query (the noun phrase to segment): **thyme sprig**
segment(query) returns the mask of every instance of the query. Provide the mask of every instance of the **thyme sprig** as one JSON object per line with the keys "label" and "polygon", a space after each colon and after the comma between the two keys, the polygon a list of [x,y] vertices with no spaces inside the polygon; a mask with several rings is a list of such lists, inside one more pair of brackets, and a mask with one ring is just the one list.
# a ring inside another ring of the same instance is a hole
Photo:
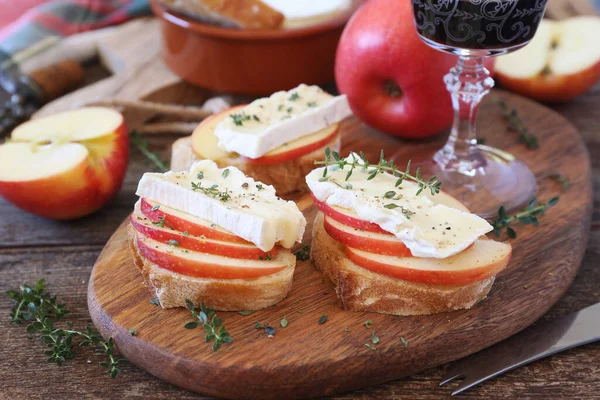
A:
{"label": "thyme sprig", "polygon": [[161,172],[165,172],[169,171],[169,169],[164,161],[160,159],[157,153],[153,152],[148,149],[148,141],[143,139],[136,131],[131,134],[131,141],[136,147],[151,163],[155,165],[157,169]]}
{"label": "thyme sprig", "polygon": [[183,327],[187,329],[193,329],[200,325],[206,330],[205,342],[213,341],[212,348],[214,353],[225,343],[232,343],[233,339],[222,324],[222,320],[216,316],[215,311],[207,307],[202,302],[199,309],[196,309],[192,301],[188,299],[185,299],[186,308],[190,311],[192,316],[198,320],[187,322]]}
{"label": "thyme sprig", "polygon": [[498,104],[502,110],[504,119],[508,122],[508,129],[519,134],[519,141],[525,144],[528,149],[535,149],[539,148],[538,137],[528,131],[520,117],[516,109],[511,109],[506,102],[502,100],[498,100]]}
{"label": "thyme sprig", "polygon": [[401,185],[404,179],[409,179],[415,181],[418,185],[417,196],[425,189],[430,191],[433,196],[440,192],[441,182],[434,176],[425,181],[421,175],[420,168],[417,168],[413,176],[410,171],[411,167],[410,160],[407,164],[406,170],[402,171],[398,169],[394,162],[385,160],[383,150],[381,150],[379,163],[371,165],[367,160],[363,152],[357,157],[356,153],[351,153],[352,160],[345,159],[341,159],[339,153],[335,151],[331,151],[328,146],[325,150],[325,161],[314,161],[314,165],[323,165],[325,166],[321,180],[326,180],[329,166],[337,166],[343,171],[346,166],[350,167],[344,180],[348,181],[356,168],[362,168],[368,175],[367,180],[373,180],[379,173],[388,172],[398,178],[394,186],[397,187]]}
{"label": "thyme sprig", "polygon": [[231,196],[227,190],[221,191],[218,190],[218,185],[214,184],[208,187],[203,187],[201,183],[192,182],[191,187],[193,191],[200,191],[207,195],[212,197],[217,198],[221,201],[225,202],[231,199]]}
{"label": "thyme sprig", "polygon": [[62,329],[54,326],[54,323],[69,313],[64,304],[57,303],[56,296],[51,296],[45,289],[45,281],[42,277],[33,287],[26,284],[21,285],[19,290],[10,290],[5,293],[15,302],[10,314],[10,322],[17,324],[32,321],[26,328],[27,334],[39,334],[41,340],[51,349],[43,353],[49,357],[47,361],[60,365],[65,361],[75,356],[73,339],[81,339],[80,346],[92,345],[104,352],[109,359],[105,362],[99,364],[107,369],[107,373],[114,378],[120,371],[118,365],[126,361],[115,357],[114,353],[114,341],[112,337],[105,341],[95,329],[90,327],[85,327],[83,331],[75,330],[71,322],[66,322],[67,329]]}
{"label": "thyme sprig", "polygon": [[499,208],[497,218],[491,222],[494,233],[499,237],[503,229],[506,229],[507,235],[511,238],[516,238],[517,234],[511,224],[515,222],[519,222],[526,225],[530,224],[535,226],[539,225],[538,217],[542,216],[547,209],[558,203],[559,196],[551,198],[547,203],[538,203],[537,198],[533,198],[528,204],[527,208],[523,209],[519,212],[513,215],[508,215],[505,210],[504,206]]}

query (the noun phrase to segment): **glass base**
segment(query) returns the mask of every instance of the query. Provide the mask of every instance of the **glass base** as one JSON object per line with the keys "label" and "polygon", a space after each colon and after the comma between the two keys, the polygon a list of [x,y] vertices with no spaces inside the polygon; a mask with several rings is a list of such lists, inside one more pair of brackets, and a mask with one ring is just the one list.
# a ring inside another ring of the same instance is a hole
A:
{"label": "glass base", "polygon": [[[464,204],[474,213],[485,218],[492,218],[497,216],[499,207],[504,206],[507,212],[525,206],[530,199],[534,197],[536,190],[536,180],[534,175],[525,164],[515,159],[512,155],[495,148],[479,145],[480,153],[484,160],[483,165],[471,171],[470,175],[453,168],[444,169],[432,159],[421,161],[413,159],[412,166],[420,167],[422,176],[427,179],[435,174],[442,183],[441,190],[456,198]],[[409,161],[397,159],[397,165],[404,165],[400,162]]]}

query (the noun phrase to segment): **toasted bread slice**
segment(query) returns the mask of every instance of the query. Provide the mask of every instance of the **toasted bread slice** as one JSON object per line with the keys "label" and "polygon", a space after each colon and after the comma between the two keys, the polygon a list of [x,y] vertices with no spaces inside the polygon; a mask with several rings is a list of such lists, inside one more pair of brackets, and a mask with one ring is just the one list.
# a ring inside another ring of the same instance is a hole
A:
{"label": "toasted bread slice", "polygon": [[169,9],[178,12],[206,23],[220,25],[226,27],[231,27],[247,29],[275,29],[280,28],[285,18],[284,15],[259,0],[159,0]]}
{"label": "toasted bread slice", "polygon": [[[246,174],[263,183],[274,186],[279,195],[285,195],[294,192],[308,192],[305,176],[314,169],[314,161],[322,159],[326,147],[339,152],[341,144],[341,133],[338,133],[329,143],[299,158],[273,165],[261,165],[248,163],[240,156],[230,156],[215,160],[220,169],[231,166],[236,167]],[[192,148],[192,136],[176,140],[172,146],[171,171],[183,171],[188,170],[192,164],[200,159],[194,152]]]}
{"label": "toasted bread slice", "polygon": [[280,249],[277,257],[284,259],[288,267],[273,275],[252,279],[221,279],[197,278],[179,274],[163,268],[149,261],[140,254],[135,238],[135,229],[130,225],[128,229],[129,237],[129,244],[136,267],[141,271],[146,284],[158,299],[163,308],[185,307],[185,299],[190,299],[195,305],[203,302],[208,307],[216,310],[225,311],[258,310],[275,304],[285,298],[291,288],[296,261],[295,256],[288,250]]}
{"label": "toasted bread slice", "polygon": [[319,212],[315,220],[312,233],[311,257],[317,269],[321,271],[325,277],[332,282],[344,309],[355,311],[366,311],[397,315],[425,315],[461,309],[467,309],[486,297],[494,281],[494,277],[462,286],[442,286],[417,283],[401,280],[372,272],[357,265],[346,258],[343,246],[328,235],[323,224],[323,214]]}

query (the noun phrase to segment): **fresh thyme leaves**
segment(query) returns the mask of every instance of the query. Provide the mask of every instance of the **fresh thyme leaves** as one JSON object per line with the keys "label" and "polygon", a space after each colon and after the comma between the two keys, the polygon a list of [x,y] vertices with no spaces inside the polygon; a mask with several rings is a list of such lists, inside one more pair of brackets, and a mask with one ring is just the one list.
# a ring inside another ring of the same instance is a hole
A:
{"label": "fresh thyme leaves", "polygon": [[328,315],[324,315],[320,317],[318,321],[318,324],[321,325],[327,322],[328,318]]}
{"label": "fresh thyme leaves", "polygon": [[396,192],[394,191],[389,191],[385,193],[383,197],[387,199],[393,199],[396,194]]}
{"label": "fresh thyme leaves", "polygon": [[222,175],[223,178],[227,178],[228,177],[230,173],[229,168],[228,170],[227,168],[223,170]]}
{"label": "fresh thyme leaves", "polygon": [[375,323],[372,322],[374,321],[369,320],[367,320],[362,324],[366,327],[364,328],[368,328]]}
{"label": "fresh thyme leaves", "polygon": [[261,321],[257,321],[255,325],[254,326],[255,329],[264,329],[270,325],[268,324],[263,324],[259,322]]}
{"label": "fresh thyme leaves", "polygon": [[189,236],[189,232],[187,230],[183,232],[182,231],[182,236]]}
{"label": "fresh thyme leaves", "polygon": [[156,305],[160,305],[159,299],[155,297],[149,299],[150,303]]}
{"label": "fresh thyme leaves", "polygon": [[10,322],[18,324],[31,321],[25,330],[29,334],[39,333],[41,340],[51,349],[43,353],[49,357],[46,361],[55,363],[59,365],[75,356],[73,339],[81,339],[80,346],[87,346],[92,345],[104,353],[108,357],[108,361],[99,364],[107,369],[107,373],[115,378],[120,371],[118,365],[126,361],[116,358],[113,353],[114,341],[112,337],[105,341],[94,328],[86,327],[81,331],[75,330],[70,322],[66,322],[67,329],[63,329],[53,326],[56,322],[69,313],[64,304],[56,303],[56,296],[51,296],[45,289],[45,280],[41,279],[32,287],[26,284],[21,285],[19,290],[10,290],[5,293],[15,302],[10,314]]}
{"label": "fresh thyme leaves", "polygon": [[307,244],[302,244],[301,249],[295,252],[294,254],[299,261],[305,261],[309,259],[310,257],[310,246]]}
{"label": "fresh thyme leaves", "polygon": [[323,178],[327,178],[328,166],[338,166],[342,171],[346,166],[350,167],[346,176],[345,180],[348,181],[352,174],[355,168],[362,168],[368,175],[367,181],[373,179],[380,173],[387,172],[398,178],[394,186],[397,187],[401,185],[404,179],[409,179],[415,181],[418,185],[417,196],[425,189],[430,190],[431,194],[434,195],[440,192],[441,182],[437,181],[437,177],[433,176],[425,181],[422,177],[418,167],[413,176],[410,172],[410,160],[408,163],[405,171],[400,171],[393,161],[388,161],[384,159],[384,153],[381,149],[379,164],[373,165],[369,164],[362,151],[358,157],[354,152],[349,158],[341,159],[339,153],[335,151],[331,151],[328,146],[325,150],[325,160],[321,161],[314,161],[314,165],[324,165]]}
{"label": "fresh thyme leaves", "polygon": [[561,184],[563,192],[567,190],[569,188],[569,184],[570,184],[568,179],[560,174],[561,173],[554,173],[549,175],[548,174],[548,178],[552,179]]}
{"label": "fresh thyme leaves", "polygon": [[129,332],[131,336],[137,336],[137,330],[131,329],[130,328]]}
{"label": "fresh thyme leaves", "polygon": [[560,197],[553,197],[546,203],[537,203],[537,199],[535,197],[529,202],[528,207],[513,215],[508,215],[503,206],[499,208],[497,218],[491,222],[494,232],[499,237],[503,229],[506,229],[507,235],[511,238],[517,238],[517,233],[511,225],[514,222],[519,222],[523,224],[537,226],[539,225],[538,218],[540,216],[550,207],[554,206],[558,201]]}
{"label": "fresh thyme leaves", "polygon": [[370,343],[365,343],[365,345],[364,346],[372,350],[372,351],[376,351],[378,349],[375,346]]}
{"label": "fresh thyme leaves", "polygon": [[157,204],[153,206],[151,210],[153,211],[157,211],[160,207],[160,204]]}
{"label": "fresh thyme leaves", "polygon": [[268,337],[273,338],[276,333],[276,330],[272,327],[268,324],[270,323],[263,324],[258,321],[257,321],[254,327],[256,329],[264,329],[268,336]]}
{"label": "fresh thyme leaves", "polygon": [[307,102],[307,106],[313,108],[317,106],[317,103],[314,101],[309,101],[311,102]]}
{"label": "fresh thyme leaves", "polygon": [[401,336],[400,339],[405,347],[406,348],[408,348],[408,343],[405,338]]}
{"label": "fresh thyme leaves", "polygon": [[508,123],[508,129],[519,134],[519,141],[525,144],[528,149],[537,149],[539,146],[538,140],[536,136],[530,133],[523,123],[516,109],[510,109],[507,103],[502,100],[498,100],[498,103],[502,110],[504,118]]}
{"label": "fresh thyme leaves", "polygon": [[255,311],[249,310],[245,310],[237,312],[241,315],[246,316],[250,315]]}
{"label": "fresh thyme leaves", "polygon": [[169,239],[167,243],[171,246],[178,247],[180,245],[179,241],[173,239]]}
{"label": "fresh thyme leaves", "polygon": [[257,115],[253,114],[252,117],[255,121],[260,122],[260,119]]}
{"label": "fresh thyme leaves", "polygon": [[[347,183],[344,185],[342,185],[335,180],[336,179],[331,179],[331,182],[338,186],[339,187],[347,190],[351,190],[353,187],[353,185],[349,183]],[[319,181],[326,181],[330,178],[328,177],[323,178],[319,179]]]}
{"label": "fresh thyme leaves", "polygon": [[299,99],[300,99],[300,95],[296,92],[295,92],[287,99],[290,101],[295,101]]}
{"label": "fresh thyme leaves", "polygon": [[259,260],[264,261],[268,261],[272,260],[272,255],[269,253],[267,253],[263,256],[259,256]]}
{"label": "fresh thyme leaves", "polygon": [[393,209],[400,208],[402,213],[408,219],[410,219],[412,215],[415,215],[415,212],[411,211],[408,209],[402,206],[400,206],[394,203],[390,203],[385,205],[384,204],[384,208],[389,209]]}
{"label": "fresh thyme leaves", "polygon": [[189,329],[193,329],[200,325],[206,330],[205,342],[213,341],[212,348],[213,352],[215,352],[225,343],[232,343],[233,340],[222,323],[222,320],[216,316],[214,311],[201,303],[200,308],[197,310],[191,300],[185,298],[186,308],[192,313],[190,314],[199,321],[191,321],[185,324],[184,328]]}
{"label": "fresh thyme leaves", "polygon": [[370,338],[372,343],[374,344],[378,344],[380,342],[380,338],[375,334],[375,331],[373,331]]}
{"label": "fresh thyme leaves", "polygon": [[243,112],[235,114],[230,114],[231,119],[232,117],[233,123],[237,126],[241,126],[244,124],[242,123],[251,119],[251,117]]}
{"label": "fresh thyme leaves", "polygon": [[148,142],[141,137],[137,132],[133,132],[131,136],[131,141],[142,154],[152,163],[156,166],[159,171],[164,172],[170,171],[169,169],[156,153],[152,152],[148,149]]}
{"label": "fresh thyme leaves", "polygon": [[166,219],[166,217],[164,216],[158,221],[153,221],[152,224],[157,226],[161,228],[164,228],[165,223]]}
{"label": "fresh thyme leaves", "polygon": [[256,187],[258,191],[264,190],[264,186],[263,185],[259,183],[260,184],[256,184]]}
{"label": "fresh thyme leaves", "polygon": [[289,322],[288,321],[286,315],[284,315],[284,317],[280,320],[280,324],[282,328],[286,328],[287,327]]}
{"label": "fresh thyme leaves", "polygon": [[294,110],[292,109],[294,108],[290,107],[286,109],[287,113],[290,113]]}
{"label": "fresh thyme leaves", "polygon": [[347,327],[345,327],[344,330],[344,332],[350,332],[350,329]]}
{"label": "fresh thyme leaves", "polygon": [[200,191],[207,195],[212,197],[217,198],[221,201],[225,202],[231,199],[231,197],[227,190],[223,191],[218,191],[218,185],[214,184],[209,187],[204,187],[199,183],[192,182],[191,185],[193,191]]}
{"label": "fresh thyme leaves", "polygon": [[198,179],[200,180],[204,178],[204,174],[203,171],[199,171],[201,172],[198,172],[197,176],[197,180]]}

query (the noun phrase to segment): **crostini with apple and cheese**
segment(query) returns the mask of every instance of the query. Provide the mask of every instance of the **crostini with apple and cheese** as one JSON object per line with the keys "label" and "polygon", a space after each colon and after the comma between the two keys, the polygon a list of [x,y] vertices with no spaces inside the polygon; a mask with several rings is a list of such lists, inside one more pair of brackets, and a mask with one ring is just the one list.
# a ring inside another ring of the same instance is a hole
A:
{"label": "crostini with apple and cheese", "polygon": [[352,114],[345,95],[333,97],[316,86],[301,85],[289,91],[278,92],[267,98],[259,99],[247,105],[236,106],[206,119],[196,128],[191,137],[180,139],[173,144],[172,151],[171,169],[176,171],[187,170],[192,163],[200,159],[209,159],[214,161],[221,167],[234,166],[255,179],[275,187],[278,194],[285,195],[296,191],[307,192],[308,188],[304,178],[314,167],[313,163],[321,156],[327,147],[339,151],[341,143],[341,121]]}
{"label": "crostini with apple and cheese", "polygon": [[311,257],[315,265],[334,286],[343,308],[356,311],[368,311],[399,315],[423,315],[468,308],[486,297],[498,273],[505,268],[511,258],[511,248],[509,244],[488,240],[484,235],[493,229],[487,221],[469,212],[460,202],[439,190],[441,184],[434,178],[426,182],[416,173],[417,182],[382,158],[379,165],[366,166],[366,160],[354,153],[341,161],[337,153],[327,152],[326,166],[314,170],[305,178],[319,211],[312,230]]}
{"label": "crostini with apple and cheese", "polygon": [[220,168],[211,160],[195,162],[188,172],[146,173],[141,179],[136,193],[140,198],[130,218],[129,241],[135,264],[140,270],[148,287],[152,290],[163,308],[183,307],[187,298],[195,304],[204,303],[207,307],[224,311],[257,310],[273,305],[285,298],[291,287],[296,260],[289,249],[297,242],[301,241],[306,224],[304,217],[293,202],[283,200],[276,196],[274,188],[248,177],[235,167]]}

